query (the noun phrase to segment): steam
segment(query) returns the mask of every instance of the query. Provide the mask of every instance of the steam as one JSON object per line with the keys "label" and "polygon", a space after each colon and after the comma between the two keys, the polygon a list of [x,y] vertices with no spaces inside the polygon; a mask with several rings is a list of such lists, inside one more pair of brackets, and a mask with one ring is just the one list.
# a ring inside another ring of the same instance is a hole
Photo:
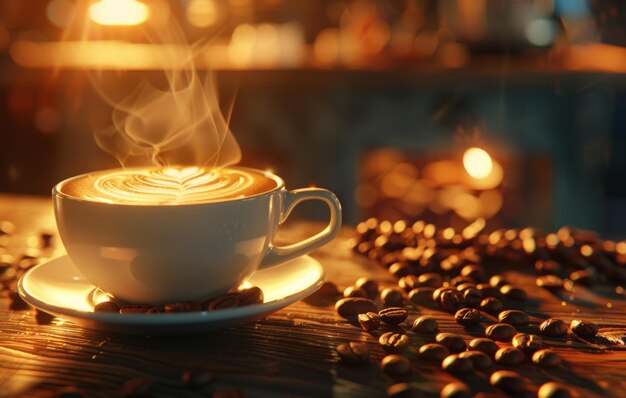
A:
{"label": "steam", "polygon": [[104,100],[113,108],[105,127],[95,128],[95,139],[101,149],[116,157],[123,166],[144,166],[191,165],[218,168],[237,163],[241,158],[240,148],[228,126],[232,104],[227,113],[227,118],[222,114],[217,97],[215,81],[209,72],[203,80],[195,68],[194,59],[201,46],[191,47],[180,29],[173,21],[165,27],[155,28],[146,27],[144,33],[150,43],[159,45],[158,60],[161,69],[155,72],[135,72],[140,78],[115,71],[101,71],[90,74],[92,84]]}

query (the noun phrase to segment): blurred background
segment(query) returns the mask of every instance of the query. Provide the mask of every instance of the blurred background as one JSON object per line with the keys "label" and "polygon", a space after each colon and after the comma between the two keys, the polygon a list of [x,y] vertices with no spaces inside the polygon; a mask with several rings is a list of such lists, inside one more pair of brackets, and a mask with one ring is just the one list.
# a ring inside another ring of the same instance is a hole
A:
{"label": "blurred background", "polygon": [[[460,228],[481,217],[493,228],[533,226],[552,230],[566,224],[597,230],[610,239],[626,239],[626,2],[589,0],[117,0],[0,0],[0,192],[48,195],[55,182],[80,173],[119,166],[116,160],[97,147],[93,134],[93,116],[108,109],[90,84],[86,71],[115,70],[121,77],[158,75],[158,45],[148,43],[140,32],[147,26],[158,29],[177,19],[190,43],[197,43],[194,62],[199,71],[214,71],[225,110],[235,97],[230,125],[243,151],[242,165],[274,170],[293,187],[316,185],[335,191],[344,205],[345,222],[353,224],[366,217],[419,219]],[[323,216],[324,208],[310,207],[302,215],[315,218]]]}

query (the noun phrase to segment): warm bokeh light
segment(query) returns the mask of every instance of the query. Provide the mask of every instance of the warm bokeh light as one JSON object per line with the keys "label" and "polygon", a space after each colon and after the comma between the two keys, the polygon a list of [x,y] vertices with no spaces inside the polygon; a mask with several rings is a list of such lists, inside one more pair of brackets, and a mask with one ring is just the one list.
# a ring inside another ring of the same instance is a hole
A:
{"label": "warm bokeh light", "polygon": [[490,155],[483,149],[477,147],[473,147],[466,150],[463,156],[463,164],[468,174],[474,178],[479,179],[485,178],[491,174],[493,167],[493,161]]}
{"label": "warm bokeh light", "polygon": [[201,28],[204,27],[208,27],[216,23],[219,18],[219,11],[214,0],[191,0],[188,4],[186,11],[186,15],[188,20],[191,25]]}
{"label": "warm bokeh light", "polygon": [[148,6],[136,0],[102,0],[90,6],[89,15],[92,21],[101,25],[116,26],[129,26],[138,25],[146,21],[151,13]]}

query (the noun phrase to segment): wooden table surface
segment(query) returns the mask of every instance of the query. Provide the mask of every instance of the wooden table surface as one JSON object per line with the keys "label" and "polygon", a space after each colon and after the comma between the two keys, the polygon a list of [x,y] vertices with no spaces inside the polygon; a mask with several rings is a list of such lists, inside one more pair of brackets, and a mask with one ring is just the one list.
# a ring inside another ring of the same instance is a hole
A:
{"label": "wooden table surface", "polygon": [[[243,390],[247,397],[333,396],[338,397],[383,397],[392,380],[381,372],[378,364],[383,354],[376,340],[385,328],[371,334],[351,325],[336,314],[332,305],[324,307],[298,302],[253,324],[199,335],[164,337],[138,337],[99,332],[57,319],[49,325],[37,325],[32,310],[10,311],[8,298],[0,298],[0,396],[50,396],[50,392],[61,386],[77,386],[92,396],[116,396],[124,382],[134,375],[154,379],[155,396],[172,397],[184,396],[194,397],[207,396],[217,388],[233,386]],[[562,381],[576,387],[581,397],[610,396],[626,396],[626,351],[603,352],[590,350],[582,351],[574,344],[561,343],[555,348],[566,362],[559,370],[546,370],[527,363],[515,368],[537,385],[550,380]],[[534,286],[534,275],[524,270],[506,270],[505,275],[518,286],[525,288],[530,298],[527,309],[533,321],[540,321],[550,315],[568,321],[581,317],[607,326],[626,326],[626,301],[608,289],[595,293],[579,288],[575,297],[553,295]],[[10,220],[16,225],[15,238],[0,242],[17,256],[37,240],[30,237],[42,230],[55,231],[51,202],[46,199],[0,195],[0,220]],[[312,255],[324,265],[327,280],[335,282],[342,289],[352,284],[360,275],[376,279],[384,286],[395,286],[395,280],[385,269],[350,251],[346,241],[355,231],[346,226],[338,239]],[[440,389],[455,378],[431,364],[413,360],[411,382],[427,396],[438,396]],[[340,342],[367,341],[372,351],[371,366],[347,367],[338,362],[335,348]],[[183,387],[181,377],[183,370],[195,366],[204,366],[215,374],[214,382],[204,390],[190,390]],[[442,331],[464,333],[470,340],[470,333],[455,323],[452,315],[432,308],[410,308],[409,322],[419,314],[432,314],[440,323]],[[461,377],[480,391],[479,396],[505,396],[502,392],[489,387],[486,373]],[[284,239],[294,239],[311,233],[322,225],[311,223],[289,224],[281,233]],[[409,332],[413,346],[429,340]],[[54,255],[55,249],[43,254]]]}

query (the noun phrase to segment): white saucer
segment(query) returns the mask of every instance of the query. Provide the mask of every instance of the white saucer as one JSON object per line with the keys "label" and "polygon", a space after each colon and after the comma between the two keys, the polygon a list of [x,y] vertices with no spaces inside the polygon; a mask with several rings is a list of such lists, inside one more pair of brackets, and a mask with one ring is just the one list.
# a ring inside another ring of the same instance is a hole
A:
{"label": "white saucer", "polygon": [[21,297],[32,306],[63,319],[78,323],[90,328],[132,334],[152,335],[197,333],[220,328],[225,328],[255,321],[292,303],[311,295],[322,285],[324,278],[324,270],[318,261],[309,256],[304,256],[257,272],[251,276],[246,285],[258,286],[264,293],[264,303],[242,307],[204,312],[195,312],[164,314],[122,314],[99,312],[93,312],[94,300],[99,290],[87,282],[71,261],[68,256],[63,256],[36,266],[23,275],[18,284],[18,290]]}

